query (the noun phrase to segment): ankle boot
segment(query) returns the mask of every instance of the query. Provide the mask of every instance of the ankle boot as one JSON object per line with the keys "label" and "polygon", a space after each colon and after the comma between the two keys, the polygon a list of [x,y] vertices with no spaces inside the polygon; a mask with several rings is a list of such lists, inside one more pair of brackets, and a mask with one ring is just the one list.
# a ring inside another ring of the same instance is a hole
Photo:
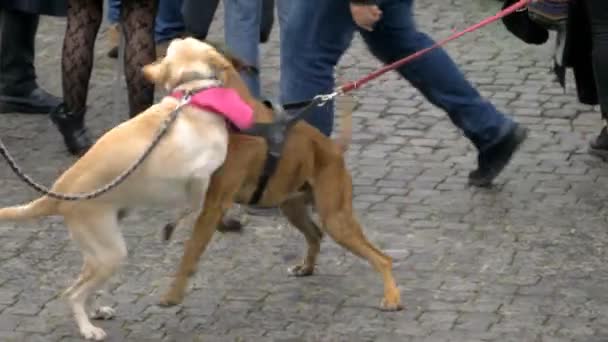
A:
{"label": "ankle boot", "polygon": [[66,106],[63,104],[59,106],[49,114],[52,121],[62,135],[67,149],[72,155],[79,156],[83,155],[93,144],[88,132],[84,124],[84,119],[85,111],[73,112],[69,111]]}
{"label": "ankle boot", "polygon": [[596,138],[592,140],[589,144],[589,153],[593,155],[601,158],[608,161],[608,132],[607,127],[604,127]]}

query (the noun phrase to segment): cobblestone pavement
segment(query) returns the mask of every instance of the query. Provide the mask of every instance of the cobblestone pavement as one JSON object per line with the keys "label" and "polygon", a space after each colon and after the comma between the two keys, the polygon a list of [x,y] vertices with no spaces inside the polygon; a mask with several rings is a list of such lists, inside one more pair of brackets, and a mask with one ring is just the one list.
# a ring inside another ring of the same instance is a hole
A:
{"label": "cobblestone pavement", "polygon": [[[124,230],[131,255],[100,298],[117,308],[117,319],[101,323],[113,341],[528,341],[608,341],[608,269],[606,265],[608,165],[586,154],[587,141],[600,129],[600,116],[593,108],[577,104],[571,88],[565,94],[552,80],[548,47],[530,48],[510,37],[499,23],[450,44],[448,49],[466,73],[493,102],[533,130],[528,141],[491,191],[466,187],[466,173],[474,166],[475,152],[442,112],[428,104],[412,87],[391,73],[357,93],[360,104],[355,114],[355,142],[348,156],[355,183],[355,203],[370,239],[395,258],[395,272],[407,311],[383,314],[376,309],[382,292],[381,281],[368,265],[326,240],[322,248],[317,275],[303,279],[288,278],[286,270],[304,251],[304,239],[281,218],[252,217],[244,234],[217,234],[201,264],[183,305],[168,309],[157,307],[158,295],[167,288],[188,232],[181,230],[169,247],[160,242],[160,229],[172,213],[143,209],[127,220]],[[49,219],[39,222],[0,225],[0,341],[79,341],[78,331],[68,308],[57,295],[74,279],[80,268],[80,256],[59,219]],[[67,157],[59,136],[44,116],[4,115],[0,133],[25,169],[47,185],[74,160]],[[437,39],[497,11],[500,3],[493,0],[417,0],[418,24]],[[106,44],[101,36],[89,100],[89,122],[97,135],[127,117],[125,92],[121,90],[120,111],[113,113],[113,71],[111,61],[105,57]],[[60,51],[64,20],[44,19],[38,37],[39,82],[55,93],[60,93]],[[341,63],[339,72],[342,79],[354,79],[378,66],[358,38]],[[23,202],[35,196],[5,167],[0,167],[0,205]],[[275,29],[273,41],[264,47],[264,82],[269,93],[275,93],[278,68],[277,38]],[[220,38],[222,29],[220,20],[213,27],[213,35]]]}

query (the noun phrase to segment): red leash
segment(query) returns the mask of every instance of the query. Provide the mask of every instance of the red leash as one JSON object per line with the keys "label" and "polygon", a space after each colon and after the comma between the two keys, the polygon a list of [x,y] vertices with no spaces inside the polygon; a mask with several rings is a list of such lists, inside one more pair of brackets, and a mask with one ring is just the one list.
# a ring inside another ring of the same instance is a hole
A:
{"label": "red leash", "polygon": [[442,46],[449,42],[458,38],[470,32],[477,30],[482,27],[486,26],[510,14],[527,6],[531,0],[521,0],[499,12],[495,15],[487,18],[480,22],[437,43],[430,47],[424,49],[383,67],[356,81],[349,82],[337,88],[334,96],[330,96],[330,100],[336,96],[359,88],[366,83],[377,78],[387,72],[394,70],[407,63],[427,53],[432,50]]}

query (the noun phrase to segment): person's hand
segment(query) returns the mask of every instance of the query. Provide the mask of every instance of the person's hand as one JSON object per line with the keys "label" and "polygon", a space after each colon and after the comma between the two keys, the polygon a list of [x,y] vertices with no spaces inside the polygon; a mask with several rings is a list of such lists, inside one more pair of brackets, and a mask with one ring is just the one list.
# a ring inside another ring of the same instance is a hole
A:
{"label": "person's hand", "polygon": [[382,12],[377,5],[359,4],[354,4],[350,3],[350,8],[353,19],[358,26],[364,29],[369,31],[373,31],[374,24],[381,18]]}

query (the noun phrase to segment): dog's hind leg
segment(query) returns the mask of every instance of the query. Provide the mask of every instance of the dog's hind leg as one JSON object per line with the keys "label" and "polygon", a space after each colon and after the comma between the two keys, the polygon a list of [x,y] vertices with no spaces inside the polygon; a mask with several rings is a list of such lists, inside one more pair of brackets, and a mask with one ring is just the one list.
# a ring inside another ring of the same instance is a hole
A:
{"label": "dog's hind leg", "polygon": [[[126,244],[118,227],[116,213],[112,210],[102,211],[98,208],[87,213],[83,210],[78,210],[78,216],[66,217],[66,223],[70,229],[72,236],[83,252],[85,264],[78,281],[69,289],[65,292],[68,298],[81,334],[85,339],[101,340],[106,337],[106,333],[100,328],[93,325],[89,320],[86,307],[92,293],[104,283],[113,273],[127,255]],[[106,307],[95,310],[108,318],[113,315],[113,309]]]}
{"label": "dog's hind leg", "polygon": [[[381,303],[381,309],[387,311],[396,311],[402,309],[400,301],[400,293],[392,273],[392,259],[383,253],[370,243],[364,234],[360,225],[353,215],[352,202],[352,181],[350,175],[346,172],[342,159],[340,163],[336,162],[328,166],[318,174],[314,187],[315,202],[320,215],[323,227],[330,236],[339,244],[354,254],[367,260],[382,276],[384,283],[384,297]],[[344,189],[339,192],[335,189]]]}
{"label": "dog's hind leg", "polygon": [[303,195],[291,198],[284,202],[280,208],[282,212],[293,226],[299,230],[305,237],[307,244],[307,253],[302,263],[288,268],[289,273],[295,276],[307,276],[313,274],[317,257],[320,251],[320,245],[323,235],[321,231],[311,218],[308,212],[308,193]]}

